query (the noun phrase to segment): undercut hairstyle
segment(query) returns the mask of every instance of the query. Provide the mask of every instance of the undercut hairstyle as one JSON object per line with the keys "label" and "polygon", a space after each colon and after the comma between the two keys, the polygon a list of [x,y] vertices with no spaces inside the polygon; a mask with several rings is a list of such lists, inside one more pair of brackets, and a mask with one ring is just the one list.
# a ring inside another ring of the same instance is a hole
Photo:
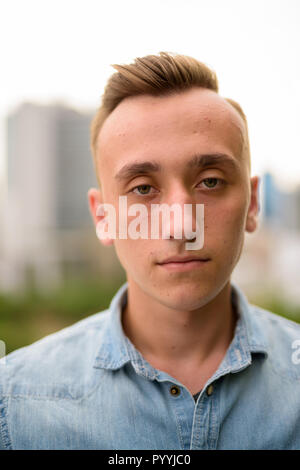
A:
{"label": "undercut hairstyle", "polygon": [[[197,87],[211,90],[217,93],[219,92],[218,80],[215,72],[205,64],[189,56],[169,53],[165,52],[161,52],[157,55],[152,55],[136,58],[133,63],[126,65],[111,65],[117,72],[113,73],[109,79],[104,90],[100,106],[92,120],[90,129],[91,149],[98,181],[100,184],[97,172],[97,141],[100,130],[105,120],[121,102],[125,98],[143,95],[161,96],[185,91]],[[242,153],[251,171],[250,152],[247,119],[240,105],[235,101],[229,98],[224,98],[241,116],[245,124],[245,135]]]}

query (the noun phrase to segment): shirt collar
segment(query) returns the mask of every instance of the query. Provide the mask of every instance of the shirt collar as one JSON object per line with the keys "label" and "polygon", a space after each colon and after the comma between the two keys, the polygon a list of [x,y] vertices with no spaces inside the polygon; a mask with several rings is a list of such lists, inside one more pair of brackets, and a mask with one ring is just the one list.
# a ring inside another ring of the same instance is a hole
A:
{"label": "shirt collar", "polygon": [[[152,380],[158,377],[158,371],[151,366],[134,346],[129,339],[124,333],[122,326],[121,319],[122,311],[127,301],[128,282],[125,282],[119,289],[110,303],[108,317],[104,329],[101,345],[99,349],[93,367],[115,370],[120,368],[130,361],[136,372]],[[235,306],[238,318],[233,339],[221,364],[212,378],[214,380],[218,377],[228,372],[238,372],[252,363],[252,354],[260,353],[267,357],[268,349],[267,339],[261,326],[259,320],[254,312],[255,306],[251,305],[242,291],[235,282],[231,281],[231,295],[232,301]]]}

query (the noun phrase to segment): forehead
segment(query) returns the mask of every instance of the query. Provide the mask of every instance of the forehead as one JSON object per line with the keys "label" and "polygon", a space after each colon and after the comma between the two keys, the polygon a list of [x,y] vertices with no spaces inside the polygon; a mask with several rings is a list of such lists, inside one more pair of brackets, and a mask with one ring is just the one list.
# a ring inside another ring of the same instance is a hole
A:
{"label": "forehead", "polygon": [[100,166],[105,160],[105,165],[114,166],[132,160],[145,157],[167,156],[169,151],[173,159],[189,156],[196,151],[201,152],[227,152],[237,159],[241,159],[245,133],[245,125],[239,113],[223,98],[213,91],[199,88],[195,88],[190,90],[170,95],[156,97],[145,95],[124,99],[108,117],[101,128],[98,138],[98,159]]}

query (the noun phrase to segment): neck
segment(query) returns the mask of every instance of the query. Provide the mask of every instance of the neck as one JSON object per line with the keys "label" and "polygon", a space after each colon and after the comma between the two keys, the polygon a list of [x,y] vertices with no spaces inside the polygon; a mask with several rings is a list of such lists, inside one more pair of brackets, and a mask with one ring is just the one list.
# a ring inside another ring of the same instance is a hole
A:
{"label": "neck", "polygon": [[147,361],[154,366],[159,366],[165,370],[176,365],[177,369],[188,364],[196,368],[210,361],[219,363],[223,357],[233,337],[236,320],[236,314],[232,305],[230,280],[215,297],[199,309],[188,311],[176,310],[163,305],[143,291],[134,281],[128,279],[128,294],[127,303],[122,315],[122,324],[124,332]]}

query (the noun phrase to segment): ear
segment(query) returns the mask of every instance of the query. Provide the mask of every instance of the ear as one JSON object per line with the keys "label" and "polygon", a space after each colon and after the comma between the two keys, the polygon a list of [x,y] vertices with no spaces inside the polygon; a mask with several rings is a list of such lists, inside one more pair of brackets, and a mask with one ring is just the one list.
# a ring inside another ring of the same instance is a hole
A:
{"label": "ear", "polygon": [[259,202],[259,188],[260,180],[258,176],[253,176],[250,181],[251,185],[251,193],[250,202],[248,210],[246,222],[246,226],[245,230],[250,233],[254,232],[255,231],[257,227],[257,223],[258,215],[260,209]]}
{"label": "ear", "polygon": [[[99,206],[104,203],[103,202],[103,198],[101,189],[91,188],[88,192],[88,199],[90,212],[96,229],[98,223],[100,222],[104,222],[106,218],[104,213],[103,211],[99,211]],[[108,246],[113,244],[113,239],[108,238],[104,238],[100,240],[101,242],[104,246]]]}

